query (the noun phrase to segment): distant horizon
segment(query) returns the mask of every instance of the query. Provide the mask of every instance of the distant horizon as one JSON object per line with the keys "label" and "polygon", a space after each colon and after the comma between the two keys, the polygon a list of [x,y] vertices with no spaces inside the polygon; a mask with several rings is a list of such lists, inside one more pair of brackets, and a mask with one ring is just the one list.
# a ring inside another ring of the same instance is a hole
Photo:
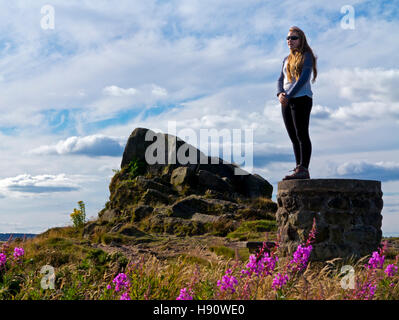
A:
{"label": "distant horizon", "polygon": [[25,233],[0,233],[0,241],[7,241],[10,237],[11,236],[18,238],[23,238],[25,236],[27,238],[32,238],[38,235],[39,234]]}
{"label": "distant horizon", "polygon": [[9,233],[5,232],[0,232],[0,235],[10,234],[11,235],[17,234],[26,235],[36,235],[40,233],[25,233],[21,232],[23,233],[17,232],[13,232]]}

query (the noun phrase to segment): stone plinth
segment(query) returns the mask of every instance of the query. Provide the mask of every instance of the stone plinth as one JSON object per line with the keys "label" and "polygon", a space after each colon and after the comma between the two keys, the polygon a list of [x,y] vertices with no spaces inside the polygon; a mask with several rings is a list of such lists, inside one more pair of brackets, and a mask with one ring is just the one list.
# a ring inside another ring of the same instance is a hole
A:
{"label": "stone plinth", "polygon": [[317,230],[316,240],[313,245],[311,260],[316,261],[332,259],[337,257],[346,258],[359,258],[369,254],[376,250],[381,242],[382,234],[381,228],[382,222],[381,212],[383,205],[381,186],[381,182],[372,180],[334,179],[309,179],[305,180],[295,180],[279,181],[278,186],[278,192],[277,196],[278,208],[276,215],[280,238],[280,247],[283,253],[291,255],[299,244],[305,243],[315,217]]}

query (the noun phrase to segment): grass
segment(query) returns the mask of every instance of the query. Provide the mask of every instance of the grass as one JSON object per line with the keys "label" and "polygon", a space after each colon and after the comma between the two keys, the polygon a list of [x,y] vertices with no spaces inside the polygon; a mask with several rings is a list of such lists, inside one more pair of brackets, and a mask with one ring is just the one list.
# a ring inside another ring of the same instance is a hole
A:
{"label": "grass", "polygon": [[277,204],[270,199],[271,198],[261,197],[255,197],[257,198],[249,199],[241,199],[239,202],[243,203],[249,206],[254,209],[260,209],[265,211],[266,212],[271,212],[273,213],[277,211]]}
{"label": "grass", "polygon": [[[240,279],[240,270],[245,269],[246,262],[234,259],[232,250],[225,247],[216,247],[211,250],[224,258],[219,263],[213,264],[203,258],[189,255],[183,255],[175,259],[161,261],[152,256],[145,256],[128,264],[127,259],[120,254],[110,255],[99,249],[89,250],[83,255],[81,261],[76,264],[72,264],[68,261],[57,266],[55,290],[44,290],[40,288],[40,281],[41,275],[35,272],[32,264],[25,262],[22,269],[19,265],[14,267],[2,278],[0,293],[2,299],[64,299],[68,300],[83,299],[118,299],[120,294],[105,288],[119,272],[125,272],[130,278],[130,293],[131,299],[151,299],[164,300],[175,299],[179,294],[181,288],[190,288],[195,294],[196,299],[276,299],[276,291],[272,289],[273,276],[265,276]],[[311,264],[301,273],[295,276],[293,283],[278,297],[286,299],[341,299],[350,298],[350,292],[341,288],[340,261],[335,261],[327,265]],[[233,269],[233,274],[240,282],[235,293],[221,292],[217,285],[228,268]],[[394,278],[395,287],[382,286],[375,297],[379,298],[399,299],[398,278]],[[364,281],[366,275],[361,263],[353,264],[360,280]],[[275,272],[282,272],[288,260],[282,257]],[[65,241],[59,238],[55,238],[48,241],[57,247],[59,243],[65,246]],[[247,292],[243,289],[247,285]]]}
{"label": "grass", "polygon": [[[272,285],[278,273],[287,273],[288,263],[293,258],[280,256],[278,251],[273,253],[279,257],[274,269],[270,273],[243,275],[241,270],[248,270],[249,253],[246,248],[234,249],[220,244],[195,247],[186,252],[168,259],[160,259],[147,253],[141,254],[130,260],[119,251],[110,253],[98,248],[91,247],[91,239],[83,238],[80,230],[69,227],[51,229],[36,238],[8,243],[9,248],[2,248],[8,258],[5,268],[0,268],[0,299],[35,300],[64,300],[119,299],[122,292],[115,292],[112,280],[120,273],[126,274],[129,280],[129,295],[131,299],[145,300],[143,299],[173,300],[178,297],[182,288],[187,288],[196,300],[225,299],[301,299],[305,300],[344,299],[360,299],[369,298],[383,300],[399,300],[399,274],[389,277],[383,272],[388,264],[399,264],[395,259],[399,252],[394,246],[384,251],[385,261],[383,269],[368,269],[364,267],[370,257],[365,257],[361,260],[352,260],[344,261],[340,259],[324,262],[310,262],[302,271],[290,273],[289,281],[277,290]],[[231,238],[242,237],[264,239],[266,230],[272,235],[276,225],[269,220],[260,220],[243,223],[235,232],[229,234]],[[52,265],[55,271],[54,289],[43,289],[41,281],[45,275],[39,272],[44,265]],[[353,268],[357,289],[343,288],[342,283],[348,275],[342,274],[341,270],[344,265],[349,265]],[[232,276],[236,278],[235,292],[221,291],[218,285],[230,268]],[[24,248],[25,253],[21,262],[15,262],[11,256],[15,246]],[[165,239],[162,246],[155,241],[151,244],[152,248],[165,248],[170,242]],[[362,289],[376,285],[373,296],[365,289],[362,294]],[[122,236],[115,233],[116,238]],[[106,288],[111,284],[111,289]]]}
{"label": "grass", "polygon": [[237,248],[235,251],[231,248],[223,246],[211,246],[209,249],[210,251],[215,253],[215,254],[224,258],[225,259],[238,259],[243,262],[247,261],[249,256],[249,252],[247,248]]}
{"label": "grass", "polygon": [[201,257],[196,256],[188,254],[181,254],[177,260],[175,259],[177,258],[170,259],[170,263],[171,261],[173,264],[173,259],[176,264],[179,260],[179,258],[182,258],[183,259],[183,263],[198,265],[204,266],[210,268],[212,267],[212,263],[208,260]]}
{"label": "grass", "polygon": [[227,238],[233,239],[237,239],[241,241],[247,241],[251,240],[258,241],[256,240],[263,241],[264,237],[265,232],[276,231],[277,227],[275,221],[269,220],[255,220],[253,221],[248,221],[244,222],[235,230],[227,235]]}
{"label": "grass", "polygon": [[235,256],[235,252],[233,249],[223,246],[212,246],[209,248],[211,252],[215,252],[218,256],[221,256],[228,259],[233,259]]}

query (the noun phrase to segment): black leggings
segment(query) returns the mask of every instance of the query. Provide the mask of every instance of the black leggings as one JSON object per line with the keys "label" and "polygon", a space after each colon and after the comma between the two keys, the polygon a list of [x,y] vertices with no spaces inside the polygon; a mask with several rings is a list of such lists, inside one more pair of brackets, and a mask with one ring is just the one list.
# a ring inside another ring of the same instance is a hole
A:
{"label": "black leggings", "polygon": [[288,105],[285,107],[282,106],[282,113],[285,125],[289,136],[292,142],[296,161],[295,163],[308,169],[311,155],[312,147],[309,135],[309,122],[313,99],[306,95],[290,99]]}

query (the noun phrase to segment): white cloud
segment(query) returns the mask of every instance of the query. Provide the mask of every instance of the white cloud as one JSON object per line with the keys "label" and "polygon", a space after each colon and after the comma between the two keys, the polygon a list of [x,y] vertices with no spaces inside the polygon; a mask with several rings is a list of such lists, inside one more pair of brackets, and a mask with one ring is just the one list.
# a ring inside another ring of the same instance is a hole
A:
{"label": "white cloud", "polygon": [[367,101],[369,100],[390,103],[399,101],[399,94],[395,84],[399,82],[399,69],[387,69],[379,67],[375,68],[355,68],[351,69],[333,69],[328,72],[326,76],[331,79],[335,80],[331,83],[335,86],[338,87],[340,96],[351,101]]}
{"label": "white cloud", "polygon": [[29,174],[23,174],[15,177],[5,178],[0,180],[0,194],[13,197],[16,196],[20,196],[23,194],[33,195],[36,194],[45,194],[57,192],[64,192],[75,191],[79,189],[78,185],[64,174],[52,175],[41,175],[33,176]]}
{"label": "white cloud", "polygon": [[335,172],[340,176],[355,178],[371,179],[385,181],[390,181],[399,180],[399,162],[385,161],[378,162],[374,163],[367,160],[355,160],[351,161],[348,161],[338,166]]}
{"label": "white cloud", "polygon": [[328,71],[320,73],[317,85],[313,87],[314,99],[314,103],[312,111],[311,118],[317,120],[314,125],[320,127],[320,133],[324,129],[345,129],[345,131],[356,129],[366,124],[376,129],[380,125],[383,132],[387,125],[391,125],[399,120],[399,96],[398,91],[394,89],[395,82],[399,82],[399,69],[377,68],[354,68],[334,68]]}
{"label": "white cloud", "polygon": [[41,146],[31,151],[32,154],[40,155],[41,154],[56,154],[60,155],[75,154],[91,156],[120,156],[123,152],[124,147],[122,144],[124,140],[123,138],[110,137],[99,134],[90,136],[80,137],[74,136],[60,141],[55,145],[47,145]]}
{"label": "white cloud", "polygon": [[167,90],[164,88],[160,87],[156,85],[153,85],[152,94],[156,95],[157,96],[167,96],[168,94]]}
{"label": "white cloud", "polygon": [[341,121],[355,121],[364,124],[364,120],[371,120],[373,121],[386,119],[387,120],[391,120],[399,117],[399,102],[393,103],[389,103],[378,101],[365,101],[363,102],[353,102],[352,104],[345,106],[341,106],[331,114],[331,118]]}
{"label": "white cloud", "polygon": [[330,118],[333,112],[329,107],[320,105],[313,105],[315,106],[312,106],[311,116],[313,120],[313,118],[321,119],[325,119]]}
{"label": "white cloud", "polygon": [[114,85],[110,86],[108,86],[103,89],[104,93],[108,95],[119,97],[126,96],[132,96],[136,94],[137,93],[137,89],[133,88],[124,89]]}

